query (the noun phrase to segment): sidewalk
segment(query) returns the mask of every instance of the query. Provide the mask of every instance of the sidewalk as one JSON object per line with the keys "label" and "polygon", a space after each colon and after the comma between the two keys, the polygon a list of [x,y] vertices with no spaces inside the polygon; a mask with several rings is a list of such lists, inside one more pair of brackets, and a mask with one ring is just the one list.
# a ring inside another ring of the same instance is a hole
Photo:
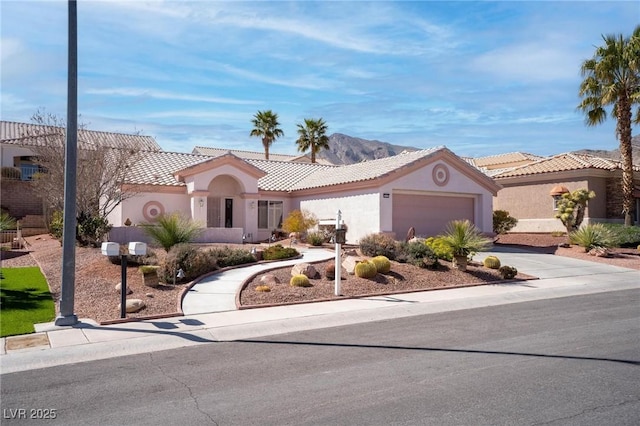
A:
{"label": "sidewalk", "polygon": [[[640,289],[640,271],[558,256],[533,253],[522,250],[509,249],[478,254],[475,259],[480,260],[491,254],[499,256],[503,264],[514,266],[521,272],[541,278],[532,281],[413,293],[254,309],[238,311],[226,304],[219,304],[220,311],[204,313],[198,302],[187,302],[192,313],[179,317],[102,326],[83,320],[74,327],[57,327],[45,324],[39,325],[36,334],[21,336],[39,340],[43,345],[17,350],[11,350],[11,338],[0,338],[0,364],[2,374],[39,368],[190,346],[360,323],[433,313],[620,290]],[[235,291],[245,278],[257,272],[247,267],[226,272],[216,280],[228,287],[225,292],[214,293],[204,281],[193,289],[193,297],[226,297],[233,286]],[[326,255],[332,256],[331,252],[325,250]],[[274,267],[283,265],[278,261]]]}

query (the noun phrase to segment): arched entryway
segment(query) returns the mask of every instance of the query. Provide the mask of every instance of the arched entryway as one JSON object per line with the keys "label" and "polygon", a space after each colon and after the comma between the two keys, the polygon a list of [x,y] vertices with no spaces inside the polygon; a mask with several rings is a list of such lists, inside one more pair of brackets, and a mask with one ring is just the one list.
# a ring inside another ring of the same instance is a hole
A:
{"label": "arched entryway", "polygon": [[243,227],[244,209],[244,203],[242,203],[240,195],[244,192],[241,183],[231,175],[220,175],[213,179],[208,186],[209,195],[207,201],[207,227],[214,228],[224,228]]}

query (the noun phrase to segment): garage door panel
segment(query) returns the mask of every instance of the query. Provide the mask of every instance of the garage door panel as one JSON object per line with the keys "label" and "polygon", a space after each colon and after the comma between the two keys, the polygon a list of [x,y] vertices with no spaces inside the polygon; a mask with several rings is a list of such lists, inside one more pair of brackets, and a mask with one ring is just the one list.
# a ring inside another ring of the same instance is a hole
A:
{"label": "garage door panel", "polygon": [[473,223],[474,215],[474,199],[470,197],[455,197],[407,194],[393,194],[393,230],[398,238],[402,238],[407,232],[410,227],[414,227],[418,236],[434,236],[443,232],[447,223],[453,220],[469,219]]}

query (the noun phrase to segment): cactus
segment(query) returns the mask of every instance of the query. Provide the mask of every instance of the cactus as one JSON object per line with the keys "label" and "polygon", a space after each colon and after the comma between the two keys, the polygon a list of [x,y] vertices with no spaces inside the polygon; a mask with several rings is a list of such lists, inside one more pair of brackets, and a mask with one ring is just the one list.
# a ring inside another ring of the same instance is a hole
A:
{"label": "cactus", "polygon": [[512,279],[516,276],[518,272],[516,268],[514,267],[508,266],[506,265],[499,268],[499,271],[504,279]]}
{"label": "cactus", "polygon": [[290,282],[290,286],[295,287],[310,287],[312,286],[307,276],[303,274],[299,274],[291,277]]}
{"label": "cactus", "polygon": [[380,273],[385,274],[389,272],[391,268],[391,264],[388,258],[385,256],[380,255],[375,257],[371,259],[371,261],[375,266],[378,273]]}
{"label": "cactus", "polygon": [[362,262],[358,262],[355,266],[355,275],[359,277],[368,279],[373,278],[377,274],[377,270],[375,264],[370,261],[364,261]]}
{"label": "cactus", "polygon": [[491,269],[499,269],[501,265],[501,263],[498,257],[494,256],[488,256],[484,259],[483,264],[484,266]]}

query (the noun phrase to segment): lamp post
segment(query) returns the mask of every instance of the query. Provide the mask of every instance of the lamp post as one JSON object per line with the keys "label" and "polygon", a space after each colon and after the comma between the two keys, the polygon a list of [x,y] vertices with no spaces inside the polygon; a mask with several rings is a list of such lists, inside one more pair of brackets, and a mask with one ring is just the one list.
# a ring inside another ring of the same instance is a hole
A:
{"label": "lamp post", "polygon": [[174,273],[173,282],[174,287],[176,283],[176,277],[179,279],[181,279],[185,277],[185,274],[182,268],[179,268],[177,272],[178,273]]}
{"label": "lamp post", "polygon": [[341,211],[338,209],[336,217],[335,243],[335,290],[334,292],[336,296],[339,296],[341,292],[340,286],[341,282],[341,244],[346,242],[346,230],[342,228],[342,224]]}
{"label": "lamp post", "polygon": [[120,318],[126,318],[126,301],[127,289],[126,285],[127,277],[127,267],[128,255],[146,255],[147,247],[145,243],[141,242],[130,242],[128,246],[128,253],[120,254],[120,247],[118,243],[112,242],[103,242],[101,248],[102,254],[108,256],[120,256],[121,272],[121,290]]}

